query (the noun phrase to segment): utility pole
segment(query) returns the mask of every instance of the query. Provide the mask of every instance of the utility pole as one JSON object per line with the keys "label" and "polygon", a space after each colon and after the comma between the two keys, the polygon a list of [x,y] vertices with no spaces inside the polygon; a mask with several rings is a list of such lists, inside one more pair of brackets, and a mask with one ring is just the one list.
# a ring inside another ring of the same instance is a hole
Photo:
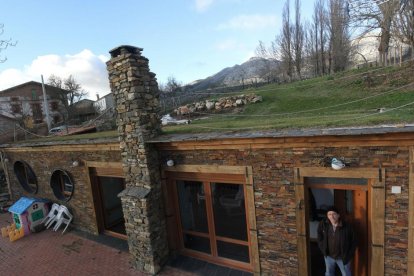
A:
{"label": "utility pole", "polygon": [[51,129],[51,125],[49,113],[49,109],[48,104],[46,92],[43,77],[43,75],[41,75],[42,86],[43,96],[44,109],[46,114],[47,127],[48,127],[47,131],[49,131]]}

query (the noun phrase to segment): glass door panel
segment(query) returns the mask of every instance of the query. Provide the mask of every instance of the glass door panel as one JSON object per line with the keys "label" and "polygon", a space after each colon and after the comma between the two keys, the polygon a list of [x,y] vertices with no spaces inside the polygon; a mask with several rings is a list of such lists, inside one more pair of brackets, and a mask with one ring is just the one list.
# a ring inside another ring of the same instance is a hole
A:
{"label": "glass door panel", "polygon": [[101,201],[103,214],[104,224],[105,229],[108,230],[123,234],[126,234],[125,228],[125,224],[124,219],[121,199],[117,195],[125,189],[124,178],[105,177],[99,176],[97,178],[99,182],[101,194]]}
{"label": "glass door panel", "polygon": [[218,256],[243,262],[249,263],[249,247],[245,245],[236,244],[222,241],[217,241],[217,248]]}
{"label": "glass door panel", "polygon": [[243,185],[216,183],[211,184],[214,217],[214,221],[216,236],[229,238],[248,242],[244,194]]}
{"label": "glass door panel", "polygon": [[244,191],[243,185],[236,184],[212,183],[211,188],[214,223],[215,228],[217,252],[218,256],[243,262],[250,263],[248,240]]}
{"label": "glass door panel", "polygon": [[181,223],[183,234],[184,247],[190,249],[207,253],[211,253],[210,240],[208,237],[208,222],[206,204],[206,198],[203,183],[196,181],[189,181],[177,180],[176,183]]}

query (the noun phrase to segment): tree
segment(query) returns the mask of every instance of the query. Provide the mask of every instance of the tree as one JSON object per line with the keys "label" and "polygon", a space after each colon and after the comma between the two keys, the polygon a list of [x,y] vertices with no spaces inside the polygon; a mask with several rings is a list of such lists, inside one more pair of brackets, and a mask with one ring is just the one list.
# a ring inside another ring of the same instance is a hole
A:
{"label": "tree", "polygon": [[411,45],[411,50],[412,58],[414,58],[414,1],[410,0],[402,1],[402,5],[401,5],[399,10],[393,20],[392,28],[392,32],[395,37],[401,42],[406,44]]}
{"label": "tree", "polygon": [[286,0],[283,10],[282,17],[282,29],[280,33],[276,38],[278,55],[281,61],[281,64],[283,68],[283,72],[287,75],[289,81],[291,81],[293,77],[293,67],[292,44],[292,27],[290,21],[290,0]]}
{"label": "tree", "polygon": [[[12,38],[8,38],[10,39],[1,39],[0,42],[0,52],[4,51],[5,50],[9,47],[12,46],[16,46],[17,42],[18,41],[13,41]],[[0,24],[0,34],[1,36],[4,32],[4,24]],[[1,58],[0,56],[0,63],[2,63],[6,61],[7,59],[7,57]]]}
{"label": "tree", "polygon": [[363,34],[372,33],[373,30],[381,30],[378,36],[380,42],[378,48],[381,63],[385,65],[391,37],[391,24],[400,4],[400,0],[349,0],[349,12],[353,26],[354,28],[363,28]]}
{"label": "tree", "polygon": [[349,18],[347,8],[347,2],[344,0],[330,0],[329,7],[329,51],[329,72],[336,72],[345,70],[349,62],[351,50],[351,46],[350,35],[348,30],[349,22]]}
{"label": "tree", "polygon": [[303,78],[302,77],[301,75],[301,71],[303,64],[303,49],[305,36],[304,32],[304,28],[301,22],[301,17],[300,8],[301,4],[300,0],[295,0],[295,24],[293,30],[293,50],[294,62],[299,79]]}
{"label": "tree", "polygon": [[65,113],[60,115],[64,116],[63,117],[66,124],[68,119],[74,116],[73,104],[81,100],[88,94],[75,79],[72,75],[65,79],[52,74],[48,79],[48,84],[58,88],[63,89],[61,93],[57,96],[64,106]]}
{"label": "tree", "polygon": [[265,59],[266,61],[263,66],[261,71],[260,74],[262,78],[264,77],[266,78],[268,83],[269,83],[276,80],[277,78],[278,73],[276,68],[278,68],[277,50],[277,46],[276,41],[272,42],[270,47],[266,49],[265,43],[264,45],[263,41],[259,41],[259,45],[256,47],[255,52],[256,56]]}
{"label": "tree", "polygon": [[182,82],[178,81],[174,76],[169,76],[165,85],[161,85],[161,90],[165,92],[180,92],[182,89]]}

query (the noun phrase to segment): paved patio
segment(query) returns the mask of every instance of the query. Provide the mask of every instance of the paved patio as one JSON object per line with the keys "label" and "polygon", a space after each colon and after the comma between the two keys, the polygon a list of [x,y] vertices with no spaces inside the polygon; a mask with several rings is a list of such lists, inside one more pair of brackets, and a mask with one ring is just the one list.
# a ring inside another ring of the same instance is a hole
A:
{"label": "paved patio", "polygon": [[[0,238],[0,275],[77,275],[147,275],[133,269],[129,262],[129,254],[126,250],[125,243],[121,241],[112,239],[105,240],[107,244],[111,244],[111,246],[103,244],[104,240],[96,241],[89,239],[95,237],[95,240],[100,240],[95,236],[91,236],[75,231],[70,231],[62,235],[61,232],[55,232],[49,229],[38,233],[34,233],[11,243],[8,238]],[[170,262],[158,275],[178,275],[182,276],[203,275],[216,276],[235,275],[251,275],[250,273],[246,273],[226,268],[184,257],[180,257],[175,260]],[[0,228],[11,224],[12,221],[10,213],[4,213],[0,215]]]}

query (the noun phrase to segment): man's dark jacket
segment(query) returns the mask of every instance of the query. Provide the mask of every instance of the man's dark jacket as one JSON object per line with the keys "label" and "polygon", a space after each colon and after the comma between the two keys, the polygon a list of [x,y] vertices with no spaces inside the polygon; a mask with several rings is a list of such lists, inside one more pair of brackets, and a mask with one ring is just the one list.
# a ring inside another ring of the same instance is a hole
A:
{"label": "man's dark jacket", "polygon": [[[336,230],[340,235],[341,239],[340,240],[340,250],[341,254],[340,255],[342,260],[345,265],[353,258],[357,244],[357,240],[356,239],[355,234],[351,226],[345,222],[341,222],[343,226],[338,226]],[[328,231],[331,224],[328,219],[324,219],[319,223],[318,230],[318,245],[324,256],[328,256]]]}

